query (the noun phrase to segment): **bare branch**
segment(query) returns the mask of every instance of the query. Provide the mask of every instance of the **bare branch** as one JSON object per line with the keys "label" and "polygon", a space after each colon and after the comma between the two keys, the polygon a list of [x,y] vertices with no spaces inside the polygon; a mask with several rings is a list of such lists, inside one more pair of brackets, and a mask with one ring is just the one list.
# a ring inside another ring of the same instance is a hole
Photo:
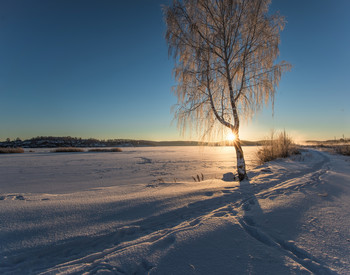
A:
{"label": "bare branch", "polygon": [[181,129],[195,129],[201,137],[214,136],[225,126],[235,133],[238,138],[235,144],[237,159],[238,171],[240,175],[245,174],[245,165],[239,138],[240,119],[249,118],[270,100],[273,100],[282,73],[290,68],[290,64],[283,62],[274,64],[279,54],[280,32],[284,26],[284,18],[278,14],[270,15],[267,11],[271,0],[174,0],[172,6],[164,8],[165,18],[167,26],[166,38],[169,48],[169,53],[173,54],[175,61],[174,73],[177,84],[174,90],[178,100],[175,116]]}

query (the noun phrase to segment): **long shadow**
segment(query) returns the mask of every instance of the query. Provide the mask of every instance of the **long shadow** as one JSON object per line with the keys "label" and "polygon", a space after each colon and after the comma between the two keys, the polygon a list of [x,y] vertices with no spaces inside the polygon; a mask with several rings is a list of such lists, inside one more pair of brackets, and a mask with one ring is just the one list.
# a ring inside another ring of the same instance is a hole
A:
{"label": "long shadow", "polygon": [[[137,204],[133,207],[128,206],[128,211],[124,211],[120,202],[107,203],[100,206],[96,205],[91,209],[85,209],[89,211],[84,214],[88,221],[93,221],[95,225],[118,220],[124,217],[128,228],[117,228],[112,232],[108,231],[99,235],[71,238],[55,244],[54,248],[42,247],[17,251],[16,250],[6,262],[0,263],[0,268],[10,268],[14,265],[21,265],[23,262],[23,268],[32,263],[36,264],[40,257],[46,258],[47,268],[63,262],[68,258],[72,260],[82,257],[91,253],[115,246],[123,242],[136,239],[149,233],[148,230],[156,231],[176,225],[184,220],[191,220],[209,213],[222,206],[232,203],[236,206],[241,208],[243,214],[238,219],[241,226],[250,236],[262,244],[272,248],[279,253],[274,253],[275,259],[278,258],[281,265],[285,262],[285,255],[314,273],[319,273],[332,274],[330,270],[305,251],[273,235],[270,229],[264,231],[258,223],[256,218],[268,217],[271,214],[264,214],[257,196],[260,190],[253,185],[249,180],[241,182],[240,187],[233,192],[229,192],[222,196],[216,197],[214,196],[203,201],[196,201],[180,208],[168,211],[164,213],[156,211],[159,215],[153,215],[155,209],[162,208],[165,202],[169,203],[168,199],[160,200],[151,204],[145,202]],[[261,264],[253,260],[249,262],[251,273],[262,274]],[[304,209],[292,217],[296,222],[298,217],[308,209]],[[254,254],[254,247],[247,247],[246,256],[250,253]],[[32,251],[35,259],[28,260],[28,255],[32,255]],[[133,213],[143,213],[138,217],[133,217]],[[11,236],[2,235],[1,240]],[[15,232],[20,235],[27,232]],[[134,222],[127,221],[131,218]],[[210,191],[207,196],[211,196]],[[115,209],[120,209],[119,213]],[[17,257],[16,252],[20,253]],[[298,233],[295,229],[295,235]],[[175,200],[180,198],[172,198]]]}
{"label": "long shadow", "polygon": [[[249,180],[246,180],[241,182],[239,190],[242,194],[242,200],[241,204],[242,214],[238,219],[241,226],[248,234],[259,242],[275,250],[274,256],[280,260],[281,265],[284,265],[285,261],[285,255],[305,268],[314,273],[319,274],[337,274],[330,269],[322,264],[321,262],[306,251],[296,246],[293,242],[289,242],[277,237],[271,232],[271,228],[264,231],[256,221],[257,220],[268,220],[270,215],[266,215],[262,209],[256,194],[260,191],[255,190],[255,186],[251,184]],[[250,273],[259,274],[262,272],[260,264],[255,261],[249,261],[249,267]],[[254,247],[247,247],[247,253],[254,253]],[[291,218],[301,217],[302,213],[301,211]],[[291,274],[296,273],[291,270]],[[296,229],[295,235],[297,235],[297,231]]]}
{"label": "long shadow", "polygon": [[[211,192],[207,192],[208,199],[201,201],[195,201],[178,208],[161,213],[160,210],[163,206],[165,201],[170,202],[168,198],[151,203],[147,202],[142,202],[132,207],[128,206],[127,211],[123,209],[121,202],[112,202],[101,205],[94,205],[93,209],[88,208],[84,214],[84,222],[87,221],[97,224],[109,223],[118,219],[121,223],[120,227],[93,235],[74,237],[62,240],[55,243],[46,244],[31,248],[12,250],[7,256],[6,261],[0,262],[0,269],[11,271],[13,267],[17,266],[24,270],[30,266],[33,268],[33,272],[41,271],[66,261],[67,259],[71,261],[84,257],[92,253],[116,246],[124,242],[134,240],[149,233],[178,225],[185,220],[194,220],[232,202],[239,202],[241,198],[241,194],[236,189],[234,192],[226,193],[222,196],[212,196]],[[14,235],[22,236],[25,235],[31,236],[33,234],[27,229],[21,229],[1,233],[1,239],[14,239]],[[55,216],[65,216],[65,209],[55,211]],[[72,225],[79,226],[82,218]],[[31,217],[31,219],[36,218],[39,222],[42,217]],[[44,234],[49,228],[44,228],[42,233]],[[44,258],[46,264],[39,264]],[[160,212],[159,214],[154,215],[154,212]],[[172,199],[178,200],[179,196]],[[38,270],[34,266],[40,266]],[[126,224],[124,229],[123,220]],[[136,212],[139,216],[134,216]],[[0,251],[0,256],[4,255]],[[101,208],[105,211],[100,212]]]}

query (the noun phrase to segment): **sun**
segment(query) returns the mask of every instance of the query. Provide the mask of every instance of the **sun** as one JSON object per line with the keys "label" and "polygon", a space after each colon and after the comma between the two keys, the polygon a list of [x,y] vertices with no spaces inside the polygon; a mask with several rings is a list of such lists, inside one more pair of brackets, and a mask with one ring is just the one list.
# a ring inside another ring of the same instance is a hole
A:
{"label": "sun", "polygon": [[232,142],[236,140],[236,135],[231,132],[226,135],[226,140]]}

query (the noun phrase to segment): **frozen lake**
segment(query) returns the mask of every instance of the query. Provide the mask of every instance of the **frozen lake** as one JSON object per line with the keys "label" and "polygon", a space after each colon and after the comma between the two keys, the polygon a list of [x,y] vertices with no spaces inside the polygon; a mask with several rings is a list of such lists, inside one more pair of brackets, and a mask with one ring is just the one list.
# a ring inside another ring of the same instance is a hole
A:
{"label": "frozen lake", "polygon": [[[192,177],[203,174],[205,179],[221,178],[225,172],[235,172],[235,152],[233,147],[187,147],[149,147],[123,148],[123,152],[115,153],[97,152],[69,153],[52,153],[50,149],[32,149],[32,153],[28,148],[24,154],[0,155],[0,193],[65,193],[76,192],[96,188],[116,186],[143,186],[160,182],[193,181]],[[257,165],[255,155],[258,147],[244,147],[245,156],[248,170]]]}
{"label": "frozen lake", "polygon": [[[0,274],[200,274],[260,274],[263,269],[269,274],[349,274],[349,201],[350,191],[349,158],[312,150],[303,150],[301,154],[287,159],[281,159],[252,168],[257,147],[244,147],[248,168],[248,180],[242,182],[221,180],[223,173],[234,171],[234,149],[226,147],[145,147],[141,148],[126,148],[120,153],[51,153],[48,148],[12,155],[0,155]],[[192,177],[203,173],[204,181],[194,182]]]}

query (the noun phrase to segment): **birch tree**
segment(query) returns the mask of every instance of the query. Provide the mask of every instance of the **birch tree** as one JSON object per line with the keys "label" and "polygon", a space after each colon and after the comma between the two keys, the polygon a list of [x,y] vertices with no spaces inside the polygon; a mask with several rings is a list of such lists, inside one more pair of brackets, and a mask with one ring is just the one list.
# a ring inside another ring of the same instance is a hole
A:
{"label": "birch tree", "polygon": [[279,53],[280,33],[284,27],[285,21],[283,17],[278,14],[269,15],[268,11],[270,0],[174,0],[171,6],[167,6],[163,9],[167,26],[166,37],[169,49],[169,54],[174,56],[175,64],[174,73],[177,84],[174,91],[179,101],[174,112],[179,126],[183,131],[194,128],[202,137],[212,137],[225,127],[235,135],[234,147],[236,152],[238,178],[243,181],[246,177],[246,170],[244,156],[239,136],[239,132],[241,119],[248,119],[265,104],[274,99],[275,92],[283,72],[289,69],[290,65],[284,61],[275,63]]}

